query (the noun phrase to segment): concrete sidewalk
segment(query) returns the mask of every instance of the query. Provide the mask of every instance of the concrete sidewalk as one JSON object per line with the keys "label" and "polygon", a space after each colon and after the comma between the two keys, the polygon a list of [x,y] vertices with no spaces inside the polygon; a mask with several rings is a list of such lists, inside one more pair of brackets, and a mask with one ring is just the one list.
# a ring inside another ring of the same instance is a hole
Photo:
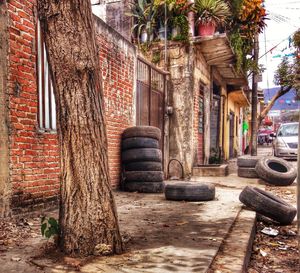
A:
{"label": "concrete sidewalk", "polygon": [[[108,257],[101,257],[89,258],[84,265],[77,269],[64,263],[60,254],[55,258],[51,258],[51,255],[41,255],[37,254],[45,245],[45,240],[39,235],[25,240],[17,247],[7,251],[0,259],[2,272],[23,272],[33,273],[49,272],[53,273],[62,272],[84,272],[94,273],[103,272],[107,273],[122,272],[140,273],[145,272],[157,273],[176,272],[244,272],[247,264],[255,220],[255,212],[243,210],[238,198],[243,187],[250,184],[255,185],[257,180],[240,178],[233,174],[227,177],[203,178],[193,178],[198,181],[216,184],[216,200],[205,202],[188,202],[166,201],[163,194],[146,194],[119,192],[114,192],[117,205],[121,231],[125,241],[126,249],[125,254]],[[20,261],[11,263],[14,257],[19,257]],[[39,222],[36,222],[37,231],[39,230]]]}
{"label": "concrete sidewalk", "polygon": [[251,211],[244,211],[238,198],[243,186],[256,184],[256,179],[249,179],[239,178],[235,175],[220,178],[197,178],[193,180],[212,183],[216,184],[216,200],[207,202],[181,202],[167,201],[162,194],[115,193],[122,232],[128,235],[131,239],[127,245],[127,252],[122,255],[96,259],[81,268],[81,272],[150,272],[154,273],[175,272],[244,272],[249,256],[249,243],[253,237],[253,227],[255,223],[255,213]]}

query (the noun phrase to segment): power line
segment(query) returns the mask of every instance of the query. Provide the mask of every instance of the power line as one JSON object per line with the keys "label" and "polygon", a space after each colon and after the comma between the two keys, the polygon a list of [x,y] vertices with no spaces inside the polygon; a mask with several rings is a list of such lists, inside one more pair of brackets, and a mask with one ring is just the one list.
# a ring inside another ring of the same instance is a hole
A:
{"label": "power line", "polygon": [[294,34],[295,32],[295,31],[292,33],[286,38],[282,40],[277,44],[267,51],[262,55],[258,58],[260,59],[273,50],[283,42],[290,38],[290,36]]}

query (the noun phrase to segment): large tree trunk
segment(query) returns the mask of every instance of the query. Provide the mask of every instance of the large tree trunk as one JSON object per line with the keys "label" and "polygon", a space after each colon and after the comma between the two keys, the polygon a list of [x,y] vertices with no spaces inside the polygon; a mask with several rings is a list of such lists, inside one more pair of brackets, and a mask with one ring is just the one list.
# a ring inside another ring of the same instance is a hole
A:
{"label": "large tree trunk", "polygon": [[50,0],[38,0],[39,16],[45,38],[49,61],[54,81],[58,120],[58,132],[61,156],[61,198],[59,222],[61,229],[60,245],[64,252],[85,255],[92,254],[96,246],[102,244],[106,245],[110,248],[112,253],[120,253],[122,249],[122,243],[118,225],[116,209],[110,186],[110,180],[108,170],[107,141],[103,101],[103,94],[100,76],[99,59],[97,53],[90,0],[66,0],[62,1]]}
{"label": "large tree trunk", "polygon": [[282,87],[279,89],[277,93],[273,96],[271,100],[268,104],[263,110],[259,116],[258,119],[258,128],[265,117],[266,117],[268,113],[275,103],[278,98],[279,98],[291,90],[292,87],[290,86],[285,89]]}

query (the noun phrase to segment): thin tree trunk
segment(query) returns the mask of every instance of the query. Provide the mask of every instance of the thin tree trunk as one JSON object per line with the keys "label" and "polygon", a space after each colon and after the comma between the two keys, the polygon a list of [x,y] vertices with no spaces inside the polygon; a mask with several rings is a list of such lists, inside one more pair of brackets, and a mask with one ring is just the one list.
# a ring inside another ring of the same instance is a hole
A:
{"label": "thin tree trunk", "polygon": [[96,48],[93,20],[91,10],[91,4],[89,0],[66,0],[62,1],[50,0],[38,0],[39,16],[45,38],[49,61],[54,81],[57,110],[58,132],[61,156],[61,193],[59,221],[61,230],[60,245],[65,253],[88,255],[93,253],[96,246],[102,244],[104,248],[111,249],[111,253],[120,253],[123,247],[119,230],[116,209],[110,186],[110,180],[108,170],[107,141],[103,101],[103,94],[100,76],[99,59]]}
{"label": "thin tree trunk", "polygon": [[291,87],[287,87],[287,89],[283,89],[283,87],[280,88],[277,93],[273,96],[271,100],[268,104],[263,110],[259,116],[258,119],[258,126],[260,125],[263,120],[267,115],[270,110],[273,106],[278,98],[279,98],[291,90],[292,87],[290,86]]}
{"label": "thin tree trunk", "polygon": [[[252,92],[252,100],[251,107],[252,105],[251,120],[251,132],[250,143],[251,155],[257,155],[257,132],[258,128],[257,123],[257,105],[258,101],[257,96],[257,92],[258,84],[257,79],[258,73],[257,71],[253,71]],[[258,34],[257,32],[254,37],[254,61],[257,65],[258,63],[259,45]]]}

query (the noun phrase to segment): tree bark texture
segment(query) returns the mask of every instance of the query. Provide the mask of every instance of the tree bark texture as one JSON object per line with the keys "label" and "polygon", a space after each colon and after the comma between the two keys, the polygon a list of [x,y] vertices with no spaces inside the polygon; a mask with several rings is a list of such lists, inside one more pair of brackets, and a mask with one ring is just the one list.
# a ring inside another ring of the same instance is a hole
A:
{"label": "tree bark texture", "polygon": [[273,106],[278,98],[279,98],[290,91],[292,87],[293,86],[290,86],[285,89],[282,87],[279,89],[277,93],[273,96],[271,100],[268,104],[263,110],[259,116],[258,119],[258,126],[260,125],[263,120],[267,115],[270,110]]}
{"label": "tree bark texture", "polygon": [[[257,93],[258,83],[257,81],[258,73],[255,69],[253,72],[252,91],[252,100],[251,107],[252,105],[251,120],[251,130],[250,143],[251,155],[257,155],[257,133],[258,129],[257,118],[257,102],[258,104]],[[259,45],[258,34],[257,32],[254,37],[254,60],[257,65],[258,63]]]}
{"label": "tree bark texture", "polygon": [[54,82],[58,126],[57,124],[61,156],[61,199],[59,220],[61,231],[60,246],[65,253],[70,254],[88,255],[93,253],[96,246],[103,244],[111,248],[111,253],[120,253],[123,247],[119,230],[115,203],[111,190],[108,169],[107,140],[103,101],[103,93],[100,75],[100,68],[96,45],[94,27],[91,9],[91,4],[89,0],[38,0],[39,16],[45,39],[49,62]]}

